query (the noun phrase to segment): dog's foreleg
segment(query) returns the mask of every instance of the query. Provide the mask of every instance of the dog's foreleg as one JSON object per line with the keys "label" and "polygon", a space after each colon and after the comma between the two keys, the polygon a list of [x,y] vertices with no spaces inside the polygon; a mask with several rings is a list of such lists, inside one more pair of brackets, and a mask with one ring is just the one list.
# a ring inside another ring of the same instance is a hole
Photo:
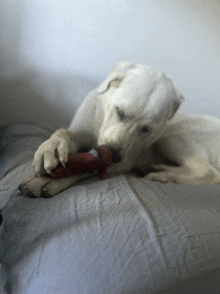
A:
{"label": "dog's foreleg", "polygon": [[92,177],[94,177],[94,175],[90,173],[83,173],[85,174],[81,174],[65,178],[59,179],[53,179],[49,177],[43,176],[44,177],[34,176],[24,181],[19,185],[19,189],[22,193],[25,196],[38,198],[39,197],[47,198],[52,197],[66,189],[72,185],[78,182],[78,181]]}
{"label": "dog's foreleg", "polygon": [[128,160],[123,160],[118,163],[113,163],[111,166],[107,168],[107,173],[111,176],[123,174],[125,174],[129,172],[130,172],[133,167],[133,164]]}
{"label": "dog's foreleg", "polygon": [[214,167],[210,165],[208,161],[203,159],[196,156],[192,156],[194,157],[187,158],[184,162],[182,166],[178,166],[156,165],[152,166],[155,170],[155,172],[150,173],[144,178],[154,181],[158,181],[163,183],[167,183],[171,182],[181,184],[190,184],[203,185],[220,184],[220,174]]}

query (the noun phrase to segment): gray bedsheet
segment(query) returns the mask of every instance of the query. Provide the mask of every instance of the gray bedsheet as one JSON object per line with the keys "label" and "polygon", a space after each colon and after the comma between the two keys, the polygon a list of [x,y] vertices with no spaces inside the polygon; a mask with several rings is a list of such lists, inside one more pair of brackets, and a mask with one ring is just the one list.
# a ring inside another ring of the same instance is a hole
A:
{"label": "gray bedsheet", "polygon": [[99,180],[88,181],[74,186],[51,199],[30,199],[21,195],[17,188],[18,184],[33,173],[31,162],[35,150],[51,133],[45,129],[32,125],[15,125],[2,129],[2,146],[0,158],[0,195],[3,218],[1,246],[2,274],[2,293],[25,294],[102,294],[107,293],[134,294],[144,293],[148,294],[183,293],[216,294],[220,293],[220,185],[197,187],[199,186],[154,183],[141,178],[129,176],[120,176],[103,181]]}

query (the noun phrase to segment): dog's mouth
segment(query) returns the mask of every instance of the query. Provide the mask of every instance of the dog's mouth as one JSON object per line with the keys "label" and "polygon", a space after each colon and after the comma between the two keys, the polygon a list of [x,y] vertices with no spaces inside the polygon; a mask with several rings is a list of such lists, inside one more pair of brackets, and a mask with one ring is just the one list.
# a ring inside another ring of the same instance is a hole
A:
{"label": "dog's mouth", "polygon": [[99,146],[101,147],[105,150],[108,151],[106,150],[111,150],[112,155],[112,159],[113,163],[117,163],[121,161],[122,159],[120,152],[120,150],[115,148],[113,148],[109,146],[103,145],[104,146]]}
{"label": "dog's mouth", "polygon": [[112,155],[112,159],[113,163],[117,163],[121,161],[122,159],[122,158],[120,154],[119,150],[113,149],[111,149]]}

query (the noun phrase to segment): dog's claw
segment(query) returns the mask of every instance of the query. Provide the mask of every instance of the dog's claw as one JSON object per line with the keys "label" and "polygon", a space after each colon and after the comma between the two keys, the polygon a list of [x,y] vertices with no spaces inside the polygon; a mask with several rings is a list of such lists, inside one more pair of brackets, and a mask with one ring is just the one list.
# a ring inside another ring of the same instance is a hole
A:
{"label": "dog's claw", "polygon": [[61,161],[61,165],[62,165],[64,169],[65,167],[65,162],[63,161]]}

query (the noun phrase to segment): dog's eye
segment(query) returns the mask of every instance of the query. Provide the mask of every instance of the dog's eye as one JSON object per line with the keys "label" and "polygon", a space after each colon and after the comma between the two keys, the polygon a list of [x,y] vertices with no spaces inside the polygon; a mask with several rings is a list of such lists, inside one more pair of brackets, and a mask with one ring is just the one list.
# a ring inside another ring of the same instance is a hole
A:
{"label": "dog's eye", "polygon": [[140,133],[142,134],[150,132],[150,127],[146,125],[141,127],[140,128]]}
{"label": "dog's eye", "polygon": [[116,107],[117,114],[120,120],[123,121],[126,117],[125,113],[121,110],[120,111],[119,107]]}

